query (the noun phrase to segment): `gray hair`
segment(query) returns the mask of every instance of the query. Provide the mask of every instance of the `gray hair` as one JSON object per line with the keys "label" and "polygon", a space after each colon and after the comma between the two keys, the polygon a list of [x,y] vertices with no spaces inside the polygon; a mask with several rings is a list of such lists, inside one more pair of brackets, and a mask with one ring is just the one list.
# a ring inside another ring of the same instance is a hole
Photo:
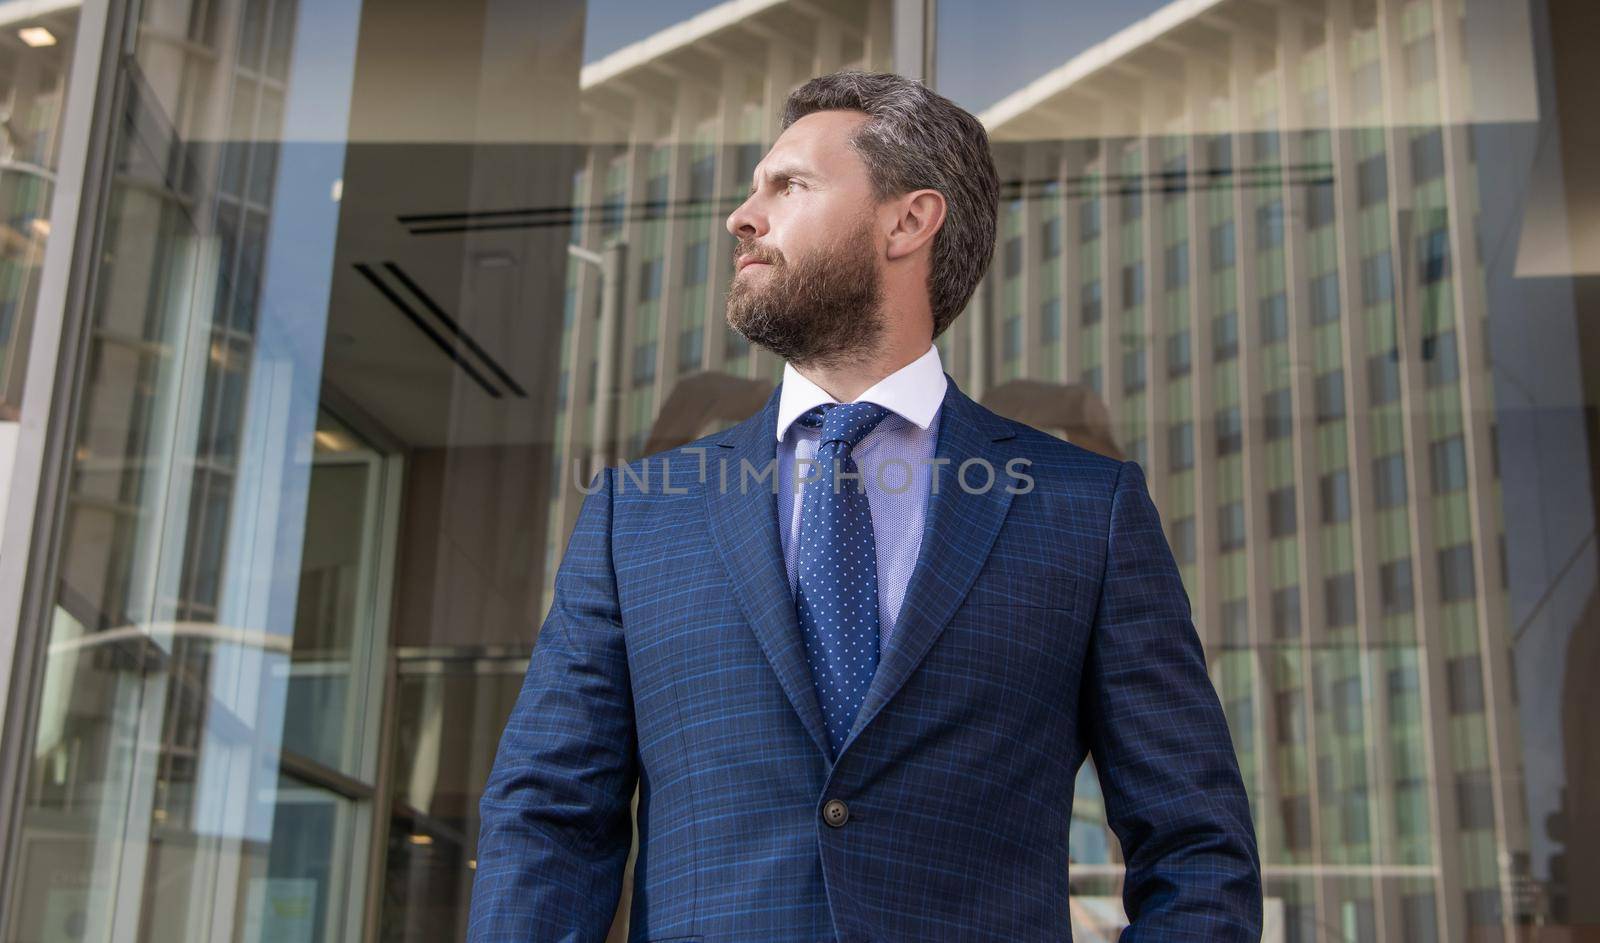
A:
{"label": "gray hair", "polygon": [[827,110],[863,111],[872,118],[853,134],[849,143],[865,162],[875,197],[879,202],[916,189],[935,189],[945,197],[947,216],[934,238],[928,288],[935,338],[939,337],[964,309],[990,265],[995,245],[1000,184],[985,128],[975,116],[916,80],[895,74],[846,70],[813,78],[789,95],[782,114],[780,131],[810,113]]}

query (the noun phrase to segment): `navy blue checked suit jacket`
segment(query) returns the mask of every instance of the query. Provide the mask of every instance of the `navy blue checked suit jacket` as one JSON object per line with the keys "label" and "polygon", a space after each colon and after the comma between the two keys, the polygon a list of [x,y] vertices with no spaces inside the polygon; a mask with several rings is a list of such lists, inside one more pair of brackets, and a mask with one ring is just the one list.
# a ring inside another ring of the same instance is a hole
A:
{"label": "navy blue checked suit jacket", "polygon": [[[603,941],[616,911],[630,845],[630,800],[641,790],[629,943],[1068,941],[1068,838],[1075,774],[1091,754],[1125,861],[1126,941],[1259,939],[1262,909],[1258,851],[1237,761],[1191,618],[1188,599],[1139,466],[1096,454],[982,408],[948,379],[937,444],[939,482],[900,619],[840,756],[833,762],[783,565],[775,514],[776,390],[760,413],[726,431],[595,475],[555,581],[555,595],[485,789],[468,937],[475,943]],[[834,798],[848,805],[847,821],[830,826],[821,812]]]}

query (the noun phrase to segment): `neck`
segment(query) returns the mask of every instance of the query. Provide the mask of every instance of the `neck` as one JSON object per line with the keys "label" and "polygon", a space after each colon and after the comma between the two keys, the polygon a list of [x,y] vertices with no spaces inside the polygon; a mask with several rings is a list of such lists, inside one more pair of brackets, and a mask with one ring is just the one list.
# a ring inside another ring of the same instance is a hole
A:
{"label": "neck", "polygon": [[828,363],[790,364],[802,375],[842,403],[853,402],[864,392],[880,381],[923,355],[931,344],[925,334],[918,338],[901,338],[857,357]]}

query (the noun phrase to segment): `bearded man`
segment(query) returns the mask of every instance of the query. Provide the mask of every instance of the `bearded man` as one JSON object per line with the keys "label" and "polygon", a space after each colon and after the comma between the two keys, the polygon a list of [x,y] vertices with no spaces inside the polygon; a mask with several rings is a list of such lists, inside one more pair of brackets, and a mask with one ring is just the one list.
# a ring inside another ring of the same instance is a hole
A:
{"label": "bearded man", "polygon": [[958,389],[933,344],[965,308],[993,256],[999,185],[984,127],[970,114],[912,79],[845,71],[810,80],[787,99],[780,136],[755,169],[748,198],[726,218],[739,247],[727,301],[727,323],[786,362],[782,381],[759,413],[729,429],[596,475],[555,580],[555,594],[483,796],[470,941],[603,941],[611,925],[630,848],[630,799],[638,785],[638,841],[629,940],[714,943],[1068,940],[1070,815],[1078,769],[1091,757],[1125,864],[1126,940],[1258,940],[1263,902],[1250,806],[1177,569],[1138,463],[1104,457],[987,410]]}

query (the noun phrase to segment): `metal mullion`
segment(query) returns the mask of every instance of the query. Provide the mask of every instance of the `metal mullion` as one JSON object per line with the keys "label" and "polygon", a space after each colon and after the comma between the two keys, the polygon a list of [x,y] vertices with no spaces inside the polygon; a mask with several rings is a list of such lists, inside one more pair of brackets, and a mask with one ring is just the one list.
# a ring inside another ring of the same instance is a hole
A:
{"label": "metal mullion", "polygon": [[[1317,674],[1314,653],[1326,639],[1324,586],[1320,576],[1313,580],[1304,554],[1300,561],[1302,632],[1303,645],[1298,648],[1301,687],[1300,702],[1306,719],[1303,746],[1307,763],[1306,792],[1310,809],[1310,860],[1322,861],[1321,791],[1317,764],[1319,740],[1317,733],[1315,695]],[[1304,130],[1297,70],[1303,53],[1303,21],[1299,14],[1280,7],[1277,23],[1279,56],[1276,71],[1278,98],[1280,164],[1300,164]],[[1281,173],[1278,186],[1283,210],[1283,278],[1288,336],[1292,363],[1309,360],[1309,343],[1304,325],[1307,304],[1300,287],[1305,283],[1304,219],[1295,209],[1296,181]],[[1328,912],[1326,879],[1319,875],[1312,880],[1313,912],[1319,919]]]}
{"label": "metal mullion", "polygon": [[1409,172],[1402,173],[1399,165],[1409,154],[1409,136],[1398,120],[1407,114],[1400,72],[1404,53],[1399,37],[1400,3],[1396,0],[1377,0],[1377,21],[1382,76],[1386,166],[1389,201],[1389,233],[1394,281],[1393,313],[1396,351],[1399,365],[1400,411],[1406,452],[1411,557],[1414,562],[1414,609],[1423,741],[1432,792],[1429,812],[1434,861],[1440,870],[1435,903],[1440,939],[1452,939],[1465,929],[1466,917],[1458,839],[1446,848],[1444,823],[1458,821],[1454,768],[1447,710],[1442,695],[1446,690],[1446,672],[1438,630],[1436,553],[1424,558],[1424,549],[1433,551],[1431,508],[1418,494],[1415,467],[1418,448],[1427,446],[1417,425],[1420,378],[1420,332],[1409,316],[1417,309],[1411,227],[1401,225],[1401,213],[1411,220],[1413,187]]}
{"label": "metal mullion", "polygon": [[47,643],[72,456],[89,341],[89,316],[102,218],[108,202],[122,99],[118,66],[130,4],[85,0],[80,10],[60,135],[57,176],[50,212],[53,252],[47,251],[41,266],[21,409],[21,432],[15,447],[7,509],[0,537],[0,732],[0,903],[10,900],[15,880],[23,807]]}
{"label": "metal mullion", "polygon": [[[1331,132],[1337,256],[1339,265],[1341,354],[1346,398],[1359,403],[1361,408],[1345,409],[1347,454],[1360,457],[1364,467],[1369,465],[1370,444],[1365,383],[1358,382],[1365,364],[1365,310],[1360,303],[1360,255],[1357,243],[1358,199],[1351,182],[1357,178],[1357,164],[1353,155],[1354,120],[1345,83],[1353,73],[1348,64],[1351,23],[1350,0],[1332,0],[1329,10],[1327,79],[1334,127]],[[1378,748],[1377,721],[1388,714],[1378,708],[1377,675],[1371,670],[1370,653],[1382,650],[1384,639],[1376,639],[1374,629],[1382,620],[1377,573],[1377,549],[1372,516],[1351,514],[1352,548],[1357,597],[1358,664],[1365,694],[1362,706],[1370,864],[1381,864],[1388,846],[1376,796],[1391,784],[1388,751]],[[1376,918],[1399,911],[1385,881],[1370,880],[1379,943],[1389,938],[1390,921]]]}
{"label": "metal mullion", "polygon": [[1492,408],[1492,380],[1483,344],[1486,320],[1471,220],[1466,212],[1474,197],[1467,178],[1471,171],[1465,156],[1469,104],[1457,99],[1456,77],[1466,79],[1455,3],[1431,0],[1441,114],[1454,327],[1458,374],[1455,383],[1469,473],[1467,477],[1468,512],[1473,540],[1476,621],[1482,680],[1486,691],[1485,720],[1496,833],[1502,930],[1509,939],[1517,930],[1512,852],[1528,848],[1527,826],[1516,795],[1508,793],[1506,770],[1520,767],[1516,745],[1519,741],[1509,648],[1492,613],[1503,613],[1506,601],[1495,522],[1488,416]]}

